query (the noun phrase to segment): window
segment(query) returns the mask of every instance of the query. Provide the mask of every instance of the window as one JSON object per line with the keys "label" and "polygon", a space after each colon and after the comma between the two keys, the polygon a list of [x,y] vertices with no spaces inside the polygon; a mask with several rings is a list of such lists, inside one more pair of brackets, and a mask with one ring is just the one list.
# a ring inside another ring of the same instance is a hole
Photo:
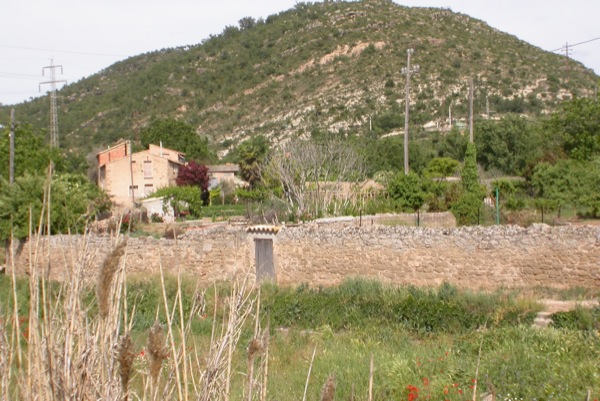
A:
{"label": "window", "polygon": [[129,196],[134,198],[139,196],[138,187],[137,185],[133,185],[132,187],[130,184],[129,189]]}
{"label": "window", "polygon": [[152,162],[150,161],[144,161],[143,167],[144,177],[145,178],[152,178]]}
{"label": "window", "polygon": [[145,196],[147,196],[151,195],[154,191],[153,184],[145,184],[144,189]]}
{"label": "window", "polygon": [[99,170],[98,181],[98,185],[102,188],[106,187],[105,186],[106,174],[106,166],[104,165],[102,166],[101,166]]}

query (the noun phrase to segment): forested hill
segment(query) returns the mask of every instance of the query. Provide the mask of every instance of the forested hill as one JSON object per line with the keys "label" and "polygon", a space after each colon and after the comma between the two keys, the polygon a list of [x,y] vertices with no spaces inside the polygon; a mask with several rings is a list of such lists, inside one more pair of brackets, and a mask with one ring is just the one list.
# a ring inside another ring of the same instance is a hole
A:
{"label": "forested hill", "polygon": [[[258,20],[245,18],[195,46],[161,50],[129,58],[83,80],[66,86],[59,91],[60,146],[82,154],[121,138],[137,138],[140,130],[156,117],[173,117],[189,123],[216,146],[224,149],[261,132],[274,139],[286,136],[319,132],[361,132],[369,127],[369,117],[378,133],[383,134],[403,126],[404,77],[401,70],[406,63],[407,48],[414,48],[412,62],[420,65],[420,72],[412,77],[411,95],[412,101],[411,123],[417,128],[429,122],[445,122],[450,107],[455,118],[467,117],[468,77],[474,78],[476,116],[489,110],[497,114],[512,112],[539,115],[552,111],[560,100],[574,96],[584,97],[593,93],[598,77],[589,69],[571,59],[567,69],[563,56],[547,52],[491,27],[484,22],[447,9],[409,8],[384,0],[365,0],[352,2],[298,3],[293,9]],[[49,120],[49,99],[41,98],[15,106],[19,121],[45,130]],[[8,121],[9,107],[0,109],[0,122]]]}

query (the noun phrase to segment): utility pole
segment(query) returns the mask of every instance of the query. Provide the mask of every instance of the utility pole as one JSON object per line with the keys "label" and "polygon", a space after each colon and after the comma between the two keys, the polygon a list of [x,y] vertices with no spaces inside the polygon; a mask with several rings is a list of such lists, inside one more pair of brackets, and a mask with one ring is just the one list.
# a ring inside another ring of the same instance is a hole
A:
{"label": "utility pole", "polygon": [[15,134],[14,111],[13,107],[10,114],[11,119],[10,134],[9,140],[10,144],[9,159],[9,183],[12,184],[14,183],[14,148],[15,144],[14,143]]}
{"label": "utility pole", "polygon": [[412,68],[410,62],[411,56],[414,51],[411,47],[407,51],[407,66],[404,68],[402,68],[402,73],[406,74],[405,103],[405,118],[404,141],[404,170],[406,176],[409,172],[408,149],[409,127],[409,119],[410,87],[410,79],[411,73],[417,73],[419,70],[419,65],[414,65]]}
{"label": "utility pole", "polygon": [[56,99],[56,83],[66,83],[66,80],[56,80],[56,69],[60,67],[60,73],[63,73],[62,65],[54,65],[52,58],[50,66],[43,67],[42,73],[45,77],[45,71],[49,69],[50,80],[45,82],[41,82],[39,85],[41,93],[41,85],[50,84],[50,113],[51,117],[50,128],[50,145],[53,147],[59,147],[58,119]]}
{"label": "utility pole", "polygon": [[489,102],[489,98],[490,97],[486,96],[486,114],[488,121],[490,118],[490,113]]}
{"label": "utility pole", "polygon": [[469,134],[470,142],[473,143],[473,90],[473,80],[471,77],[469,80]]}

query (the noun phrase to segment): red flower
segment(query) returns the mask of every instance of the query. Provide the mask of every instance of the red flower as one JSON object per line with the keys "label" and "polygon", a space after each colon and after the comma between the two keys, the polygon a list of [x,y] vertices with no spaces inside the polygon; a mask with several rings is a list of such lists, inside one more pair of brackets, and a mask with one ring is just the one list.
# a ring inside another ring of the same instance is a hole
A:
{"label": "red flower", "polygon": [[422,377],[422,381],[424,386],[428,386],[429,384],[429,382],[428,378],[424,377],[423,379]]}

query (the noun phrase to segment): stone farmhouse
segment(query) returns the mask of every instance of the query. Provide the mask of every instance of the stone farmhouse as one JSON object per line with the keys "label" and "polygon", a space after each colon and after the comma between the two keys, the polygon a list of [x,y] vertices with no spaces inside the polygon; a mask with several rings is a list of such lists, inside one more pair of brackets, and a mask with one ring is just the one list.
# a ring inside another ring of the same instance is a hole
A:
{"label": "stone farmhouse", "polygon": [[180,167],[186,164],[184,153],[159,146],[150,144],[148,149],[140,152],[132,153],[130,140],[120,142],[106,150],[97,153],[98,167],[98,186],[103,189],[111,196],[118,207],[132,207],[137,200],[147,197],[159,188],[176,185],[175,181]]}
{"label": "stone farmhouse", "polygon": [[[124,140],[97,154],[98,168],[97,174],[99,187],[105,190],[112,198],[118,208],[130,208],[142,199],[148,197],[159,188],[176,185],[176,180],[180,167],[187,164],[184,153],[157,145],[150,144],[148,150],[132,153],[130,140]],[[243,186],[248,185],[236,176],[240,169],[239,165],[234,164],[208,166],[208,172],[214,187],[230,182],[233,186]],[[156,210],[162,210],[162,204],[158,205]]]}

